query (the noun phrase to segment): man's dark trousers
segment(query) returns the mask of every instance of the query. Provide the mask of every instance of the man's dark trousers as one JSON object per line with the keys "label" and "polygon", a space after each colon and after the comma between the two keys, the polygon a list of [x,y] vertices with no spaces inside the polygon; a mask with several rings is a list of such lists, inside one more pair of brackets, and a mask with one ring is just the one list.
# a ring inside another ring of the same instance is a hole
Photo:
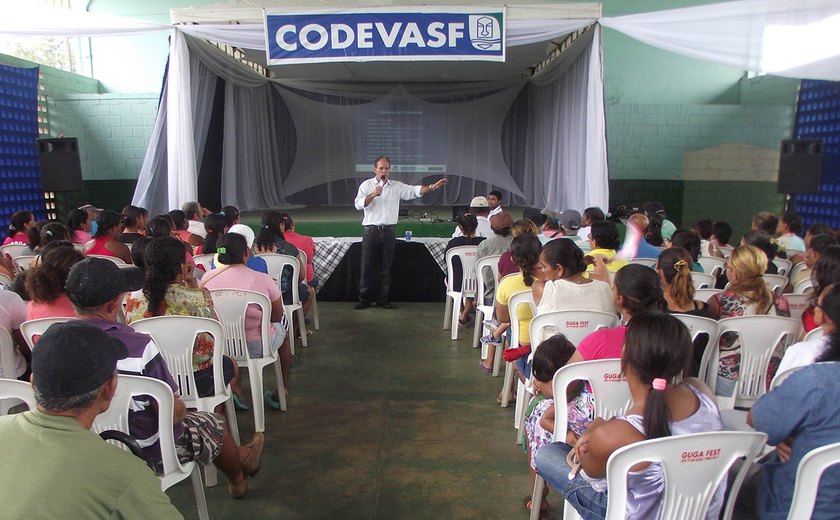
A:
{"label": "man's dark trousers", "polygon": [[390,301],[391,268],[395,245],[395,225],[389,225],[379,226],[371,225],[364,227],[361,256],[360,301],[365,302],[386,302]]}

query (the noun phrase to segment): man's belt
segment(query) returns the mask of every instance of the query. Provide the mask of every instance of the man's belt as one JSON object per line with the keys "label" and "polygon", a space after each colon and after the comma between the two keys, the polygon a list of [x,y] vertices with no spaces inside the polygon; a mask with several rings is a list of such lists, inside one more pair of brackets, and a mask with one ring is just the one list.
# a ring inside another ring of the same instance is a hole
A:
{"label": "man's belt", "polygon": [[368,228],[372,228],[380,230],[385,230],[390,229],[395,227],[395,225],[366,225],[363,227]]}

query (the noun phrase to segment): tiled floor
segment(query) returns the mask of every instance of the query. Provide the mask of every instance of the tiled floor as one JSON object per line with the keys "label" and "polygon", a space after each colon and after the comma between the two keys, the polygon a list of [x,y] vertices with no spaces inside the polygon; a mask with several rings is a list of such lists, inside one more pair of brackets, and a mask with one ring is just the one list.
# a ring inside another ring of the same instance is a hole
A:
{"label": "tiled floor", "polygon": [[[262,470],[250,483],[249,495],[243,500],[228,499],[223,475],[218,486],[206,490],[211,519],[281,518],[286,519],[527,519],[521,500],[530,492],[525,455],[513,442],[512,409],[501,409],[495,402],[502,378],[493,379],[478,370],[478,351],[471,348],[472,329],[461,329],[461,338],[453,342],[441,327],[443,304],[395,303],[395,310],[373,308],[357,311],[348,303],[320,303],[321,330],[311,337],[309,348],[297,347],[302,363],[293,369],[288,412],[267,411],[266,451]],[[189,518],[197,518],[191,487],[185,482],[168,491],[175,504]],[[248,411],[238,414],[243,439],[250,438],[254,423]],[[548,500],[556,504],[551,518],[561,518],[561,501],[554,495]]]}

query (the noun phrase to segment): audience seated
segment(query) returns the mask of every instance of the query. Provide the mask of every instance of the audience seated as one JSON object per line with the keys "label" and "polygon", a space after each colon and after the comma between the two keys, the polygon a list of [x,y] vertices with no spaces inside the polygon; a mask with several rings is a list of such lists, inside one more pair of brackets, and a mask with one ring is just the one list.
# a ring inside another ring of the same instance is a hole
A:
{"label": "audience seated", "polygon": [[586,266],[583,253],[572,240],[553,240],[545,245],[542,249],[539,263],[541,271],[538,279],[532,284],[532,291],[538,314],[555,311],[568,310],[590,310],[614,313],[615,309],[609,284],[601,281],[589,279],[583,276]]}
{"label": "audience seated", "polygon": [[[289,388],[290,370],[293,359],[289,340],[287,336],[288,326],[285,318],[283,304],[278,284],[267,274],[256,271],[245,265],[250,253],[244,237],[235,233],[229,233],[219,238],[217,258],[220,264],[201,279],[201,287],[207,290],[229,288],[256,291],[266,296],[271,303],[270,352],[279,352],[283,379],[286,390]],[[248,351],[252,358],[263,357],[263,347],[261,341],[261,328],[262,311],[255,306],[250,306],[245,318],[245,328]],[[279,397],[269,391],[267,397],[270,405],[276,409],[280,408]]]}
{"label": "audience seated", "polygon": [[689,228],[691,232],[695,233],[699,236],[701,244],[700,252],[700,256],[709,256],[711,249],[711,237],[713,233],[713,223],[711,219],[706,218],[697,221]]}
{"label": "audience seated", "polygon": [[786,254],[785,258],[789,258],[796,254],[801,254],[805,252],[806,246],[802,238],[798,236],[802,229],[802,218],[797,214],[793,212],[785,212],[778,221],[776,232],[778,235],[777,241],[780,246],[780,251]]}
{"label": "audience seated", "polygon": [[145,229],[149,219],[148,211],[145,208],[129,205],[124,207],[121,213],[121,219],[122,231],[118,238],[119,241],[126,244],[132,244],[141,237],[145,236]]}
{"label": "audience seated", "polygon": [[[188,410],[177,395],[178,387],[155,343],[148,337],[116,321],[125,293],[136,290],[143,284],[143,273],[136,267],[121,269],[105,259],[89,258],[77,264],[68,276],[67,289],[76,310],[77,317],[123,343],[129,353],[116,365],[120,373],[150,377],[164,381],[172,388],[175,402],[173,419],[175,424],[174,435],[181,454],[204,464],[214,463],[228,478],[228,492],[234,498],[243,498],[247,492],[247,477],[259,472],[264,440],[263,434],[258,432],[248,444],[237,447],[222,416],[215,413]],[[134,399],[133,413],[129,417],[129,431],[143,449],[144,458],[153,469],[160,468],[160,449],[158,439],[157,413],[149,400],[139,396]],[[195,381],[200,394],[212,393],[212,373],[208,379],[195,371]],[[149,246],[148,256],[157,258],[157,242],[175,239],[155,239]],[[180,251],[180,243],[174,243],[169,249]],[[155,261],[148,262],[150,270],[158,267]],[[206,391],[206,380],[210,380],[210,392]],[[194,356],[203,356],[197,347]],[[160,288],[160,283],[154,283],[154,288]]]}
{"label": "audience seated", "polygon": [[[533,489],[536,475],[536,453],[544,446],[553,442],[554,419],[555,409],[552,382],[555,373],[566,364],[575,350],[574,345],[562,334],[557,334],[548,338],[538,345],[534,353],[532,367],[534,398],[529,407],[531,410],[524,423],[526,444],[529,465],[530,485],[529,489]],[[526,510],[531,511],[531,492],[524,498],[524,506]],[[540,507],[542,511],[546,511],[549,506],[544,495]],[[549,492],[546,487],[545,493]]]}
{"label": "audience seated", "polygon": [[588,242],[592,223],[601,220],[605,220],[605,214],[599,207],[589,207],[584,210],[580,230],[579,228],[577,234],[584,242]]}
{"label": "audience seated", "polygon": [[690,267],[691,271],[703,273],[703,268],[698,261],[701,251],[701,241],[699,235],[691,231],[681,229],[674,232],[670,240],[671,247],[679,247],[688,252],[692,260]]}
{"label": "audience seated", "polygon": [[[722,257],[728,256],[733,248],[729,244],[733,231],[732,226],[728,223],[724,221],[716,221],[713,225],[713,233],[710,240],[710,245],[709,256]],[[706,254],[704,250],[703,254]]]}
{"label": "audience seated", "polygon": [[150,220],[147,226],[147,232],[146,236],[150,238],[156,238],[173,237],[178,239],[182,244],[185,251],[187,263],[194,269],[196,268],[192,253],[194,248],[188,243],[184,242],[176,232],[176,228],[172,217],[168,214],[163,214],[155,217]]}
{"label": "audience seated", "polygon": [[[494,235],[479,243],[477,249],[477,261],[492,255],[501,255],[507,252],[513,239],[511,232],[513,222],[511,214],[506,211],[501,211],[490,218],[491,228]],[[485,270],[482,274],[484,281],[485,290],[484,299],[485,305],[492,305],[492,296],[495,290],[496,282],[490,270]]]}
{"label": "audience seated", "polygon": [[211,211],[203,207],[197,202],[187,202],[182,205],[181,212],[182,210],[188,223],[188,231],[202,238],[206,238],[205,229],[202,220],[212,213]]}
{"label": "audience seated", "polygon": [[315,244],[313,238],[308,236],[295,233],[295,224],[291,217],[288,213],[281,213],[284,227],[284,238],[300,250],[306,254],[306,283],[315,290],[318,286],[318,281],[315,277],[314,272],[313,260],[315,255]]}
{"label": "audience seated", "polygon": [[[778,268],[772,261],[776,256],[778,247],[770,236],[765,232],[759,229],[751,229],[744,233],[741,240],[740,245],[749,245],[757,248],[764,253],[767,260],[764,274],[778,274]],[[729,284],[728,270],[725,271],[719,275],[716,284],[716,288],[723,289]]]}
{"label": "audience seated", "polygon": [[42,252],[44,247],[51,242],[62,241],[68,241],[72,242],[72,236],[68,228],[59,222],[49,222],[42,227],[40,231],[40,242],[39,253]]}
{"label": "audience seated", "polygon": [[[820,234],[826,234],[835,235],[835,234],[832,228],[826,224],[821,222],[812,224],[809,226],[803,240],[807,253],[807,250],[813,237]],[[795,253],[787,258],[795,265],[804,261],[804,253],[800,253],[794,252]]]}
{"label": "audience seated", "polygon": [[648,242],[646,238],[649,234],[649,219],[642,213],[636,213],[627,218],[627,225],[636,227],[642,238],[639,241],[635,257],[638,258],[652,258],[654,259],[658,257],[660,249]]}
{"label": "audience seated", "polygon": [[[608,271],[612,272],[616,272],[628,264],[627,260],[617,257],[617,249],[620,247],[618,231],[616,225],[612,222],[604,220],[592,222],[589,240],[589,244],[592,249],[589,255],[604,262]],[[594,272],[595,268],[594,264],[590,264],[587,268],[588,273]]]}
{"label": "audience seated", "polygon": [[[228,233],[237,234],[244,237],[249,251],[249,255],[247,258],[246,265],[253,270],[259,272],[267,274],[268,272],[267,265],[264,259],[260,258],[254,251],[253,245],[254,247],[255,236],[254,232],[249,226],[242,224],[235,224],[228,229]],[[215,258],[210,264],[215,268]]]}
{"label": "audience seated", "polygon": [[752,225],[751,229],[764,231],[766,233],[770,236],[774,236],[777,232],[778,218],[773,214],[769,212],[760,212],[753,216]]}
{"label": "audience seated", "polygon": [[234,206],[227,205],[223,207],[220,213],[224,215],[227,219],[229,228],[235,225],[240,224],[240,213],[238,209]]}
{"label": "audience seated", "polygon": [[[830,285],[840,281],[840,246],[835,246],[837,245],[826,248],[815,265],[811,277],[814,286],[807,292],[814,298],[819,298],[823,291]],[[805,332],[809,332],[818,326],[815,320],[815,305],[810,304],[803,313],[801,319],[802,319]]]}
{"label": "audience seated", "polygon": [[[687,328],[673,316],[659,312],[640,312],[629,322],[621,351],[621,365],[632,395],[633,404],[627,414],[609,420],[595,419],[588,430],[572,445],[557,441],[544,446],[536,454],[537,473],[544,477],[548,484],[563,495],[564,499],[586,518],[603,518],[606,512],[606,466],[609,456],[619,448],[641,441],[669,436],[722,430],[723,426],[714,397],[704,383],[692,377],[676,384],[669,383],[682,373],[691,355],[692,344]],[[629,474],[626,518],[636,520],[657,518],[664,486],[661,464],[653,463]],[[720,485],[712,498],[707,518],[717,518],[723,504],[725,485]],[[568,461],[581,464],[579,473]],[[649,268],[631,265],[619,272],[619,276],[631,267]]]}
{"label": "audience seated", "polygon": [[0,473],[0,486],[8,492],[1,515],[5,518],[128,518],[183,519],[182,515],[177,511],[161,488],[160,482],[143,462],[126,451],[111,445],[90,430],[96,417],[108,408],[117,386],[116,365],[128,355],[125,344],[110,338],[94,327],[75,320],[68,323],[54,325],[40,338],[38,347],[33,354],[33,386],[38,409],[0,418],[0,438],[15,449],[6,450]]}
{"label": "audience seated", "polygon": [[812,364],[823,352],[828,343],[830,335],[836,332],[840,319],[840,284],[832,283],[821,292],[814,307],[814,323],[822,328],[822,336],[814,338],[791,345],[786,349],[777,371],[778,375],[791,369]]}
{"label": "audience seated", "polygon": [[11,291],[0,288],[0,328],[8,332],[13,342],[12,358],[14,373],[4,373],[2,363],[0,363],[0,378],[12,379],[16,378],[28,382],[30,373],[29,367],[31,360],[31,352],[25,340],[20,331],[20,326],[27,318],[27,312],[26,305],[19,295]]}
{"label": "audience seated", "polygon": [[[201,235],[190,230],[191,221],[188,220],[184,212],[178,209],[169,211],[169,214],[175,227],[175,235],[185,243],[190,245],[192,254],[195,254],[195,248],[203,244],[205,234],[203,223],[197,222],[201,227]],[[193,225],[193,229],[197,230],[198,226]]]}
{"label": "audience seated", "polygon": [[71,267],[85,257],[69,242],[63,241],[49,243],[42,252],[39,264],[25,271],[24,286],[25,290],[30,300],[27,306],[26,320],[43,318],[70,317],[75,316],[74,308],[65,290],[65,283]]}
{"label": "audience seated", "polygon": [[127,264],[132,264],[130,250],[126,245],[118,240],[121,228],[120,224],[121,220],[120,216],[114,212],[109,210],[103,210],[97,220],[97,229],[93,236],[92,240],[85,244],[84,255],[96,255],[116,257],[120,259]]}
{"label": "audience seated", "polygon": [[[193,275],[193,270],[186,262],[182,243],[176,237],[154,238],[146,247],[144,256],[145,272],[145,279],[142,290],[135,290],[128,295],[125,302],[125,319],[128,324],[140,319],[158,316],[192,316],[216,319],[212,300],[208,291],[198,288],[198,284]],[[193,366],[197,390],[201,396],[214,395],[212,358],[215,340],[209,333],[201,333],[196,337],[193,352]],[[241,402],[242,392],[238,385],[238,368],[229,357],[223,355],[223,371],[226,384],[230,383],[233,391]]]}
{"label": "audience seated", "polygon": [[[811,450],[840,441],[840,408],[837,403],[840,392],[840,336],[835,328],[829,335],[824,348],[814,364],[801,368],[757,401],[748,414],[747,423],[757,430],[768,434],[768,444],[776,446],[776,452],[762,465],[763,473],[757,503],[759,515],[764,520],[787,520],[796,480],[798,466],[803,457]],[[840,466],[835,464],[824,472],[820,480],[814,508],[810,518],[819,520],[837,518],[837,505],[840,501]],[[833,306],[823,312],[836,319],[840,316],[840,301],[835,295],[824,300]]]}
{"label": "audience seated", "polygon": [[219,238],[228,232],[227,218],[221,214],[211,214],[204,218],[203,226],[205,231],[204,243],[195,247],[195,255],[206,254],[215,254]]}
{"label": "audience seated", "polygon": [[67,227],[73,235],[72,240],[73,243],[84,245],[93,239],[93,237],[90,232],[92,227],[92,220],[90,214],[84,209],[77,208],[69,212],[67,220]]}
{"label": "audience seated", "polygon": [[[654,201],[652,202],[647,202],[642,205],[642,209],[650,221],[651,225],[655,225],[657,235],[660,236],[663,242],[670,242],[672,235],[676,231],[676,227],[667,217],[664,206],[661,202]],[[649,242],[658,247],[664,245],[656,243],[656,241],[652,240]]]}
{"label": "audience seated", "polygon": [[493,190],[489,192],[487,198],[489,211],[487,215],[488,220],[494,216],[504,211],[501,205],[502,201],[502,192],[497,190]]}
{"label": "audience seated", "polygon": [[[715,319],[721,319],[741,316],[758,315],[778,315],[773,296],[762,278],[767,266],[767,257],[764,252],[753,246],[743,245],[734,249],[727,266],[726,273],[731,285],[725,292],[713,295],[708,302],[708,317]],[[720,355],[717,375],[716,394],[729,397],[733,393],[739,370],[741,341],[737,333],[727,332],[720,336]]]}
{"label": "audience seated", "polygon": [[791,289],[802,281],[810,278],[814,267],[827,248],[831,246],[837,245],[837,240],[833,233],[827,233],[811,237],[807,246],[805,253],[802,257],[807,268],[803,269],[790,279],[790,283]]}
{"label": "audience seated", "polygon": [[[521,235],[531,235],[537,238],[538,232],[538,227],[530,218],[524,218],[517,221],[511,226],[511,234],[514,239]],[[519,268],[515,263],[512,258],[510,249],[502,253],[498,263],[499,279],[503,278],[508,275],[520,272]]]}
{"label": "audience seated", "polygon": [[[476,236],[487,238],[489,238],[493,236],[488,216],[490,210],[488,200],[483,196],[476,196],[471,200],[469,212],[475,216],[478,222],[477,227]],[[456,227],[452,235],[452,238],[457,238],[463,235],[460,227]]]}
{"label": "audience seated", "polygon": [[669,312],[687,314],[703,317],[707,316],[707,303],[694,300],[695,290],[691,275],[691,269],[692,257],[684,248],[673,246],[664,250],[659,255],[656,267],[658,273]]}
{"label": "audience seated", "polygon": [[28,230],[35,224],[35,218],[33,213],[24,210],[16,212],[12,214],[8,228],[7,236],[1,245],[18,244],[29,244]]}
{"label": "audience seated", "polygon": [[[471,213],[464,213],[458,217],[458,227],[460,231],[460,235],[450,240],[447,244],[444,253],[455,247],[468,246],[476,246],[486,239],[476,235],[478,222],[476,216]],[[462,325],[467,325],[474,307],[474,298],[469,297],[464,299],[464,302],[460,312],[459,321]],[[462,286],[463,270],[460,259],[456,257],[452,260],[453,268],[453,287],[460,290]]]}

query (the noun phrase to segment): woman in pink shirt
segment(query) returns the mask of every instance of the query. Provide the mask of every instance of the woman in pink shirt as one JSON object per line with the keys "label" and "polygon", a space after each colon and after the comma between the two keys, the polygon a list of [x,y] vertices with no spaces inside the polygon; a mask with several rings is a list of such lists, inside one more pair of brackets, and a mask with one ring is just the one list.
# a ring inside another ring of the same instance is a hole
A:
{"label": "woman in pink shirt", "polygon": [[[286,332],[287,326],[285,320],[282,297],[277,282],[265,273],[257,272],[246,265],[250,253],[244,236],[234,233],[230,233],[221,236],[218,240],[216,250],[218,261],[217,267],[205,274],[201,281],[201,287],[207,289],[238,289],[255,291],[265,295],[271,303],[271,313],[270,320],[272,324],[269,334],[270,348],[271,352],[279,352],[282,374],[286,391],[288,391],[292,355],[289,341]],[[250,305],[245,317],[245,330],[249,355],[253,357],[263,357],[263,348],[260,329],[262,316],[261,309]],[[279,409],[279,395],[266,390],[265,397],[271,407]]]}
{"label": "woman in pink shirt", "polygon": [[18,244],[29,244],[28,230],[35,224],[35,219],[33,213],[24,210],[16,212],[11,216],[7,236],[1,245]]}
{"label": "woman in pink shirt", "polygon": [[88,242],[93,238],[89,232],[91,228],[90,214],[85,209],[75,209],[69,212],[67,223],[67,227],[73,235],[73,243],[85,245]]}
{"label": "woman in pink shirt", "polygon": [[131,264],[132,260],[130,250],[127,246],[118,240],[121,230],[121,216],[111,210],[104,210],[97,219],[97,230],[92,240],[86,244],[84,254],[115,257],[121,259],[127,264]]}
{"label": "woman in pink shirt", "polygon": [[71,242],[65,241],[57,241],[47,244],[42,251],[39,264],[27,270],[25,274],[24,287],[30,298],[27,308],[27,320],[43,318],[66,317],[75,317],[75,310],[64,289],[67,276],[72,266],[84,258],[82,254],[78,252]]}

